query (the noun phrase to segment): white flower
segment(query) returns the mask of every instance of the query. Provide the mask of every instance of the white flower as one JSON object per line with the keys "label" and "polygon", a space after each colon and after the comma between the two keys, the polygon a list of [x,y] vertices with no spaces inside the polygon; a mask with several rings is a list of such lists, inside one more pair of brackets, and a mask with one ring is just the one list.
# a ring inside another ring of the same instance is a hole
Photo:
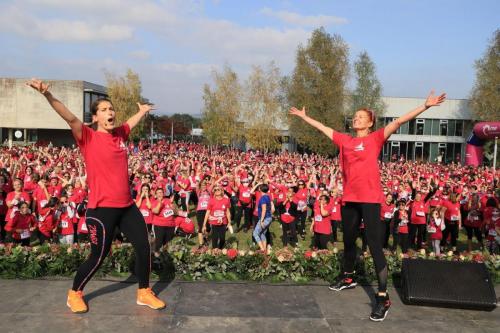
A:
{"label": "white flower", "polygon": [[314,250],[311,254],[312,259],[313,258],[316,258],[317,256],[317,254]]}
{"label": "white flower", "polygon": [[336,247],[333,248],[333,253],[336,254],[338,253],[338,248]]}
{"label": "white flower", "polygon": [[222,250],[222,254],[225,255],[227,254],[227,249],[225,248],[223,249]]}
{"label": "white flower", "polygon": [[447,252],[447,256],[450,257],[453,255],[453,250],[452,252],[451,250]]}
{"label": "white flower", "polygon": [[238,252],[239,256],[245,256],[246,252],[243,250],[241,250]]}
{"label": "white flower", "polygon": [[277,258],[279,262],[283,262],[285,258],[281,255],[280,254]]}
{"label": "white flower", "polygon": [[421,249],[420,252],[421,255],[425,255],[426,254],[425,249]]}
{"label": "white flower", "polygon": [[429,257],[435,257],[435,253],[434,252],[430,252],[429,255]]}
{"label": "white flower", "polygon": [[250,250],[248,253],[248,255],[254,255],[254,251]]}

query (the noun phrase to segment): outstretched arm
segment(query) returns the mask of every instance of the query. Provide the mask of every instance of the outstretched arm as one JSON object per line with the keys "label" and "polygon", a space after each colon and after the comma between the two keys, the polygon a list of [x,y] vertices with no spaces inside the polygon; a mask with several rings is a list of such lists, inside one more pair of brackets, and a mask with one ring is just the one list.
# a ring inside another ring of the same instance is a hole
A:
{"label": "outstretched arm", "polygon": [[389,138],[392,134],[396,132],[401,125],[415,118],[422,113],[431,107],[435,106],[439,106],[443,102],[444,102],[446,98],[446,94],[444,93],[438,96],[434,96],[434,91],[431,91],[425,102],[425,104],[414,109],[402,116],[387,125],[384,129],[384,137],[385,139]]}
{"label": "outstretched arm", "polygon": [[65,105],[53,96],[49,90],[50,86],[40,80],[33,79],[25,83],[39,92],[44,95],[51,106],[69,125],[74,136],[77,140],[81,140],[82,134],[82,128],[83,124],[81,120],[76,117]]}
{"label": "outstretched arm", "polygon": [[154,109],[152,104],[143,104],[137,103],[137,104],[139,108],[138,112],[127,120],[126,122],[129,126],[131,131],[140,121],[141,121],[144,116],[148,114],[151,110],[155,110]]}
{"label": "outstretched arm", "polygon": [[293,107],[289,110],[289,114],[297,116],[305,121],[305,122],[319,130],[331,139],[332,139],[333,134],[334,130],[324,125],[320,122],[313,119],[306,115],[305,107],[302,108],[302,110],[298,110],[297,108]]}

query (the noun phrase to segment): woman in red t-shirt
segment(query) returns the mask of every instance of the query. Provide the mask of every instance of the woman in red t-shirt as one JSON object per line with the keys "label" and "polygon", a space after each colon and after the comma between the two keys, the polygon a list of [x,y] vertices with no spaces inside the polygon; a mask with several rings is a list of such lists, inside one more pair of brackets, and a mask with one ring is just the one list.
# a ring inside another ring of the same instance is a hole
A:
{"label": "woman in red t-shirt", "polygon": [[153,215],[151,210],[152,206],[151,200],[152,198],[150,186],[147,184],[142,184],[140,193],[135,201],[136,204],[143,217],[145,222],[147,225],[148,231],[152,231],[152,225]]}
{"label": "woman in red t-shirt", "polygon": [[225,236],[226,230],[230,225],[231,218],[230,211],[230,202],[228,198],[224,196],[223,188],[220,185],[216,184],[213,190],[213,198],[209,201],[202,231],[206,234],[206,226],[208,221],[211,226],[212,232],[212,248],[216,248],[223,249],[225,244]]}
{"label": "woman in red t-shirt", "polygon": [[313,209],[313,221],[309,230],[314,233],[314,240],[313,238],[314,247],[321,250],[327,249],[328,242],[330,238],[331,232],[330,213],[331,209],[329,196],[324,195],[320,195],[318,202],[315,202]]}
{"label": "woman in red t-shirt", "polygon": [[456,193],[452,193],[450,196],[450,200],[446,200],[443,202],[443,206],[441,209],[443,215],[444,213],[445,228],[443,232],[443,237],[441,243],[442,248],[446,243],[449,235],[451,235],[450,239],[452,248],[452,251],[457,252],[457,247],[458,233],[462,226],[462,220],[459,200],[458,202]]}
{"label": "woman in red t-shirt", "polygon": [[330,286],[330,289],[338,291],[355,287],[357,284],[353,279],[356,256],[356,240],[361,220],[365,225],[368,244],[374,260],[379,285],[376,304],[369,319],[375,321],[383,321],[386,315],[390,304],[387,294],[387,266],[384,254],[382,249],[384,232],[384,226],[380,221],[380,204],[383,198],[378,160],[384,143],[402,124],[415,118],[430,107],[440,105],[445,99],[445,94],[435,97],[433,91],[427,98],[424,105],[416,108],[382,128],[372,132],[376,119],[373,111],[366,109],[356,111],[352,123],[352,127],[356,134],[354,137],[340,133],[307,116],[305,109],[299,110],[293,106],[290,110],[290,114],[300,118],[323,133],[339,147],[340,151],[339,157],[343,175],[343,200],[342,217],[344,228],[344,273],[337,283]]}
{"label": "woman in red t-shirt", "polygon": [[294,248],[297,246],[298,238],[297,240],[296,221],[297,207],[293,200],[294,195],[295,191],[294,187],[289,187],[285,197],[285,201],[283,203],[282,212],[280,215],[280,219],[282,227],[282,235],[283,247],[288,246],[289,242]]}
{"label": "woman in red t-shirt", "polygon": [[17,206],[18,209],[15,212],[13,217],[8,222],[5,227],[7,232],[12,232],[12,237],[15,243],[20,244],[23,246],[29,246],[32,232],[36,230],[36,220],[34,216],[30,214],[28,202],[22,201]]}
{"label": "woman in red t-shirt", "polygon": [[468,251],[471,252],[472,250],[472,239],[474,234],[480,246],[480,249],[483,250],[483,240],[482,229],[483,225],[482,208],[480,202],[479,197],[477,193],[472,193],[469,197],[465,205],[465,209],[462,209],[462,213],[464,210],[467,214],[464,218],[463,223],[467,233],[467,237]]}
{"label": "woman in red t-shirt", "polygon": [[74,313],[88,312],[88,308],[83,298],[83,290],[85,286],[101,265],[103,261],[110,251],[115,229],[119,227],[121,231],[133,245],[136,256],[135,274],[139,282],[139,286],[136,303],[155,309],[161,309],[165,307],[165,303],[157,298],[149,287],[149,279],[151,263],[151,254],[146,224],[138,208],[135,204],[131,196],[129,185],[127,146],[126,142],[131,131],[152,108],[149,104],[138,104],[139,111],[127,120],[123,125],[115,127],[116,113],[110,100],[106,99],[98,99],[91,104],[90,109],[95,130],[83,124],[66,106],[53,96],[49,90],[49,85],[39,80],[34,79],[26,83],[45,97],[51,106],[68,124],[84,158],[87,174],[86,180],[89,190],[88,208],[86,215],[86,224],[89,230],[89,237],[91,241],[91,254],[88,258],[79,268],[75,276],[72,289],[68,291],[67,304]]}

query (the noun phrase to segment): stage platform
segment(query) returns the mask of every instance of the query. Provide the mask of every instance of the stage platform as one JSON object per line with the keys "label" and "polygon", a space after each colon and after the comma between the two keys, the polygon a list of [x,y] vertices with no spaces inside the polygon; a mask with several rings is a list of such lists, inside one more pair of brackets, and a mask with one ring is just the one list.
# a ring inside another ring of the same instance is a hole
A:
{"label": "stage platform", "polygon": [[[389,290],[393,304],[385,321],[381,323],[371,322],[368,318],[374,293],[373,287],[367,286],[341,292],[332,292],[324,285],[289,285],[242,283],[189,282],[175,281],[169,284],[153,282],[152,287],[168,305],[162,312],[135,305],[136,284],[125,282],[93,280],[87,285],[85,297],[89,305],[89,312],[85,314],[72,314],[66,306],[66,293],[71,284],[71,280],[0,280],[0,332],[42,332],[46,333],[69,332],[101,332],[114,333],[137,332],[212,332],[216,333],[277,332],[434,332],[498,332],[500,325],[500,309],[489,312],[410,306],[403,305],[395,289]],[[496,286],[496,293],[500,296],[500,286]]]}

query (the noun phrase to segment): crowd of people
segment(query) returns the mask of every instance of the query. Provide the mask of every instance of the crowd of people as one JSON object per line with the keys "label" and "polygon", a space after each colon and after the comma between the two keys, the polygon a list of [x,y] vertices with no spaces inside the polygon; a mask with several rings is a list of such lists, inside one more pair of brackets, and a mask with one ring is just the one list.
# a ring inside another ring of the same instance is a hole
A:
{"label": "crowd of people", "polygon": [[[161,142],[151,145],[146,142],[128,145],[129,161],[130,192],[147,225],[154,244],[153,249],[156,254],[176,236],[187,237],[193,235],[200,246],[210,242],[213,248],[224,248],[227,233],[252,232],[255,246],[270,252],[270,245],[280,246],[278,239],[272,240],[269,226],[272,222],[281,224],[281,245],[296,247],[311,232],[313,248],[325,249],[338,241],[338,231],[342,229],[341,216],[343,185],[338,159],[311,154],[246,152],[224,148],[213,148],[198,144],[178,142],[172,144]],[[380,220],[385,225],[384,248],[390,251],[426,248],[430,252],[440,255],[444,249],[456,251],[459,233],[465,228],[468,242],[460,248],[485,250],[498,254],[500,241],[499,178],[492,168],[464,166],[460,164],[447,165],[400,160],[380,164],[383,195]],[[88,241],[89,230],[85,222],[85,214],[88,195],[86,170],[78,148],[33,145],[25,147],[0,148],[0,199],[1,243],[9,241],[26,245],[49,242],[70,243]],[[362,241],[362,248],[366,252],[367,242],[362,222],[358,235]],[[115,237],[122,241],[122,236],[118,230]]]}

